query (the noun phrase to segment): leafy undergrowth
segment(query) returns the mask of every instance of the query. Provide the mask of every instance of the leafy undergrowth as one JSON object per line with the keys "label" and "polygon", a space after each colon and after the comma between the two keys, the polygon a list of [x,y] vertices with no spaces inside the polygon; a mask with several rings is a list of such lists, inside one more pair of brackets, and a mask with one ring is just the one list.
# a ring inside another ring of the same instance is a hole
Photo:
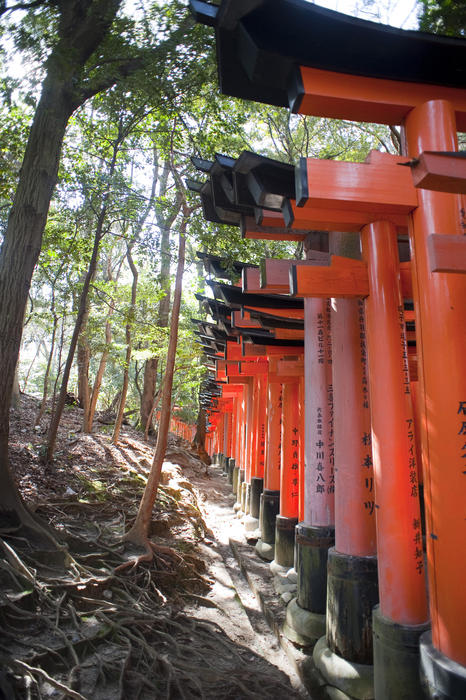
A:
{"label": "leafy undergrowth", "polygon": [[135,516],[154,448],[135,431],[127,427],[118,447],[112,446],[108,434],[79,435],[80,410],[69,408],[61,428],[59,453],[52,467],[40,462],[44,434],[34,427],[35,400],[24,395],[21,409],[12,415],[11,460],[27,503],[55,529],[66,548],[61,551],[42,551],[10,533],[0,540],[0,698],[11,700],[46,698],[73,698],[99,700],[140,700],[159,698],[205,698],[290,697],[290,688],[276,669],[255,656],[250,650],[233,643],[216,624],[187,617],[182,610],[187,597],[202,600],[211,583],[203,562],[196,552],[196,543],[204,537],[206,529],[189,476],[190,471],[205,473],[206,466],[195,458],[184,441],[172,436],[166,456],[184,465],[166,464],[154,515],[151,540],[161,545],[153,561],[133,567],[128,563],[137,553],[122,544],[121,538]]}

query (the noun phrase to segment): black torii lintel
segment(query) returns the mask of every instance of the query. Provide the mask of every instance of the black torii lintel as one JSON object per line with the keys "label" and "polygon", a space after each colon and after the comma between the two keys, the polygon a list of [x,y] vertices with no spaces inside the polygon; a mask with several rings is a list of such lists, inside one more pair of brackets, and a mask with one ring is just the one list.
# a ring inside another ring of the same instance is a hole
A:
{"label": "black torii lintel", "polygon": [[466,87],[466,43],[463,39],[410,30],[404,30],[353,17],[317,6],[305,0],[223,0],[219,6],[198,0],[190,0],[191,9],[197,21],[215,27],[220,88],[225,94],[279,106],[288,106],[295,103],[299,88],[296,75],[298,65],[359,76],[462,88]]}
{"label": "black torii lintel", "polygon": [[203,261],[204,267],[207,273],[212,274],[222,279],[232,279],[233,276],[240,277],[244,267],[257,267],[259,266],[237,261],[232,261],[227,258],[203,252],[197,252],[197,257]]}
{"label": "black torii lintel", "polygon": [[208,283],[213,289],[215,294],[219,294],[224,300],[226,305],[230,305],[233,308],[249,307],[254,306],[263,308],[300,309],[304,309],[304,303],[302,298],[291,297],[282,295],[243,293],[240,287],[220,283],[213,281],[208,281]]}

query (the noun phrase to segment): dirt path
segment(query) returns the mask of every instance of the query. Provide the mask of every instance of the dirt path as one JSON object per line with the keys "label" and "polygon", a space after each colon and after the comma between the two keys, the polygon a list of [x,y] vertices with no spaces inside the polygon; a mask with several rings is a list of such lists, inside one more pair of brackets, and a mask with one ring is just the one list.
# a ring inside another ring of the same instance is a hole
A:
{"label": "dirt path", "polygon": [[215,584],[207,595],[205,605],[189,608],[188,614],[215,622],[236,643],[249,648],[255,654],[287,675],[294,689],[297,697],[309,698],[288,658],[265,620],[257,600],[240,570],[229,543],[230,539],[241,542],[245,542],[243,527],[239,519],[234,514],[233,505],[235,501],[230,486],[222,475],[220,467],[214,465],[209,468],[209,476],[196,475],[191,477],[192,483],[200,493],[203,515],[211,534],[200,547],[203,557],[208,565],[210,574],[215,580]]}
{"label": "dirt path", "polygon": [[[112,445],[105,425],[90,435],[80,434],[81,410],[68,407],[61,424],[55,462],[48,466],[41,459],[46,426],[34,427],[39,402],[23,394],[20,410],[12,412],[10,454],[20,489],[32,509],[58,532],[72,558],[68,560],[61,551],[44,550],[12,532],[3,532],[5,543],[0,551],[0,700],[57,700],[72,696],[87,700],[151,700],[164,697],[171,700],[223,700],[304,698],[300,684],[275,635],[271,632],[229,546],[230,537],[254,561],[260,583],[269,576],[268,566],[262,565],[244,541],[242,525],[234,516],[232,491],[217,467],[205,468],[182,440],[171,435],[166,457],[172,464],[166,464],[151,527],[153,541],[173,549],[171,554],[133,568],[130,564],[133,554],[124,547],[121,538],[135,514],[152,459],[153,446],[135,430],[125,425],[118,447]],[[272,604],[275,599],[274,589],[269,583]]]}

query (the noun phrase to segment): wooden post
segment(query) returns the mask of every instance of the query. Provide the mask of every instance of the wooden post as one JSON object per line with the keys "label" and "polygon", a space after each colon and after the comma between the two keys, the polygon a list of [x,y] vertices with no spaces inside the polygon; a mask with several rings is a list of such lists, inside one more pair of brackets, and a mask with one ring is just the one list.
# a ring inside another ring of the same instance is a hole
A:
{"label": "wooden post", "polygon": [[[421,435],[424,474],[430,607],[432,620],[432,640],[435,650],[456,663],[466,666],[466,636],[464,630],[466,615],[466,600],[459,582],[466,579],[464,496],[466,480],[466,328],[465,321],[466,277],[462,274],[430,271],[427,242],[431,233],[439,236],[464,234],[464,212],[460,196],[419,189],[419,207],[411,216],[410,235],[413,263],[416,319],[421,331],[419,383],[424,416]],[[404,120],[407,154],[415,158],[423,151],[457,151],[457,141],[454,106],[445,100],[432,100],[413,109]],[[431,664],[435,653],[432,649],[429,653]]]}

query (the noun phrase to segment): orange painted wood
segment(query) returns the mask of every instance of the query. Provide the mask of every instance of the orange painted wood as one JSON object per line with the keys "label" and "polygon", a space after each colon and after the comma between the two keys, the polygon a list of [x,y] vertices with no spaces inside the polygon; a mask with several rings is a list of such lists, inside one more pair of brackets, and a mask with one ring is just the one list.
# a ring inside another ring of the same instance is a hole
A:
{"label": "orange painted wood", "polygon": [[280,445],[281,437],[282,405],[282,386],[280,382],[271,381],[269,376],[267,402],[267,429],[268,441],[266,455],[266,465],[264,475],[264,489],[279,491],[280,487],[281,449]]}
{"label": "orange painted wood", "polygon": [[281,462],[280,485],[280,515],[289,518],[298,518],[299,510],[299,481],[300,459],[300,440],[299,391],[299,381],[297,377],[294,381],[284,381],[282,395],[283,409],[283,417],[281,429]]}
{"label": "orange painted wood", "polygon": [[[365,225],[374,220],[375,213],[366,211],[352,211],[344,210],[343,205],[331,209],[325,208],[321,208],[308,204],[304,207],[297,207],[293,200],[291,204],[294,216],[293,227],[318,230],[352,232],[360,230]],[[406,215],[394,214],[384,214],[386,218],[396,225],[399,232],[407,232],[408,220]]]}
{"label": "orange painted wood", "polygon": [[431,272],[441,272],[466,273],[466,235],[442,234],[430,234],[427,238],[427,248]]}
{"label": "orange painted wood", "polygon": [[290,227],[286,227],[281,213],[279,218],[266,216],[263,223],[258,225],[253,217],[244,217],[242,229],[244,238],[248,239],[281,240],[297,241],[304,240],[308,234],[308,230],[301,230],[296,226]]}
{"label": "orange painted wood", "polygon": [[421,153],[415,161],[411,168],[413,180],[415,187],[437,191],[461,194],[466,194],[466,158],[459,157],[433,151],[426,151]]}
{"label": "orange painted wood", "polygon": [[263,361],[254,361],[250,362],[246,361],[242,361],[239,365],[239,371],[242,376],[247,376],[256,377],[263,374],[267,373],[268,369],[268,365],[267,360]]}
{"label": "orange painted wood", "polygon": [[232,341],[227,341],[225,351],[225,359],[228,361],[238,361],[243,359],[242,347],[241,344],[236,343]]}
{"label": "orange painted wood", "polygon": [[298,360],[278,360],[276,372],[280,376],[289,375],[287,376],[303,377],[304,373],[304,362],[302,358]]}
{"label": "orange painted wood", "polygon": [[270,360],[279,357],[297,357],[303,354],[303,347],[296,347],[261,345],[250,343],[244,343],[244,357],[263,357],[268,356]]}
{"label": "orange painted wood", "polygon": [[236,310],[232,311],[231,318],[231,323],[232,327],[239,328],[253,328],[260,329],[262,328],[261,324],[257,321],[252,319],[248,313],[246,317],[243,317],[241,311]]}
{"label": "orange painted wood", "polygon": [[413,184],[409,167],[394,167],[391,159],[386,166],[384,162],[359,163],[307,158],[308,199],[303,208],[307,206],[348,211],[369,212],[373,220],[388,214],[404,215],[410,213],[417,205],[417,191]]}
{"label": "orange painted wood", "polygon": [[[433,643],[446,657],[466,666],[466,639],[464,621],[466,617],[466,598],[463,592],[466,570],[465,544],[466,540],[466,521],[464,511],[466,424],[466,371],[465,355],[466,335],[465,319],[466,275],[431,271],[427,242],[430,235],[462,234],[462,199],[460,195],[418,189],[419,207],[413,214],[410,232],[415,298],[419,336],[419,397],[422,407],[421,436],[426,512],[428,570]],[[411,111],[404,124],[409,157],[417,158],[423,151],[457,151],[457,129],[464,129],[455,119],[454,105],[442,100],[433,100]]]}
{"label": "orange painted wood", "polygon": [[305,298],[305,331],[306,335],[304,360],[305,392],[305,469],[304,522],[311,526],[334,526],[334,440],[333,407],[332,356],[330,329],[330,304],[328,299]]}
{"label": "orange painted wood", "polygon": [[339,552],[354,556],[368,556],[376,554],[375,503],[375,491],[372,461],[371,424],[369,397],[367,348],[366,349],[364,302],[360,299],[338,299],[332,302],[331,320],[332,334],[332,362],[334,397],[335,445],[335,462],[338,466],[336,477],[335,506],[335,548]]}
{"label": "orange painted wood", "polygon": [[256,293],[270,293],[270,290],[264,290],[261,286],[261,280],[260,271],[258,268],[247,267],[243,268],[242,284],[242,288],[243,292]]}
{"label": "orange painted wood", "polygon": [[412,625],[424,623],[428,618],[425,583],[419,496],[416,462],[416,447],[403,307],[399,274],[398,252],[395,227],[387,222],[379,221],[364,228],[362,234],[362,252],[368,267],[370,292],[366,302],[367,342],[372,426],[373,465],[374,471],[380,606],[382,614],[397,623]]}
{"label": "orange painted wood", "polygon": [[278,329],[278,328],[274,330],[274,337],[278,339],[289,340],[304,340],[304,329],[301,330],[297,329]]}
{"label": "orange painted wood", "polygon": [[246,309],[269,315],[277,316],[278,318],[297,319],[304,319],[304,313],[303,309],[282,309],[278,308],[272,309],[265,307],[252,307],[247,306]]}
{"label": "orange painted wood", "polygon": [[329,254],[318,251],[311,251],[312,259],[301,261],[294,259],[289,260],[272,258],[263,260],[260,265],[260,283],[262,290],[271,293],[276,293],[289,294],[289,280],[290,266],[295,265],[314,266],[319,264],[322,265],[330,264]]}
{"label": "orange painted wood", "polygon": [[257,423],[256,428],[257,432],[256,449],[255,471],[251,476],[262,478],[264,477],[267,445],[267,401],[268,381],[267,374],[262,374],[257,377],[258,381],[255,399],[257,403]]}
{"label": "orange painted wood", "polygon": [[323,117],[380,123],[389,125],[400,124],[412,109],[430,100],[449,100],[456,112],[457,126],[458,130],[466,131],[466,94],[464,90],[441,86],[356,76],[306,67],[300,68],[304,91],[304,95],[299,108],[299,113]]}
{"label": "orange painted wood", "polygon": [[[400,279],[401,285],[402,295],[404,299],[413,299],[412,273],[411,261],[399,263],[399,269]],[[411,314],[410,319],[405,315],[406,320],[414,320],[414,312],[407,312]]]}
{"label": "orange painted wood", "polygon": [[347,264],[340,261],[334,263],[334,258],[339,256],[332,256],[332,264],[328,267],[315,267],[309,268],[296,266],[292,268],[293,282],[291,292],[293,296],[318,298],[339,297],[364,297],[368,295],[369,291],[367,269],[365,263],[358,261],[351,261]]}
{"label": "orange painted wood", "polygon": [[305,504],[305,461],[304,457],[305,453],[305,417],[304,394],[304,374],[300,379],[299,386],[299,400],[300,422],[300,433],[301,437],[300,442],[300,458],[299,481],[299,512],[298,516],[299,522],[304,522]]}

